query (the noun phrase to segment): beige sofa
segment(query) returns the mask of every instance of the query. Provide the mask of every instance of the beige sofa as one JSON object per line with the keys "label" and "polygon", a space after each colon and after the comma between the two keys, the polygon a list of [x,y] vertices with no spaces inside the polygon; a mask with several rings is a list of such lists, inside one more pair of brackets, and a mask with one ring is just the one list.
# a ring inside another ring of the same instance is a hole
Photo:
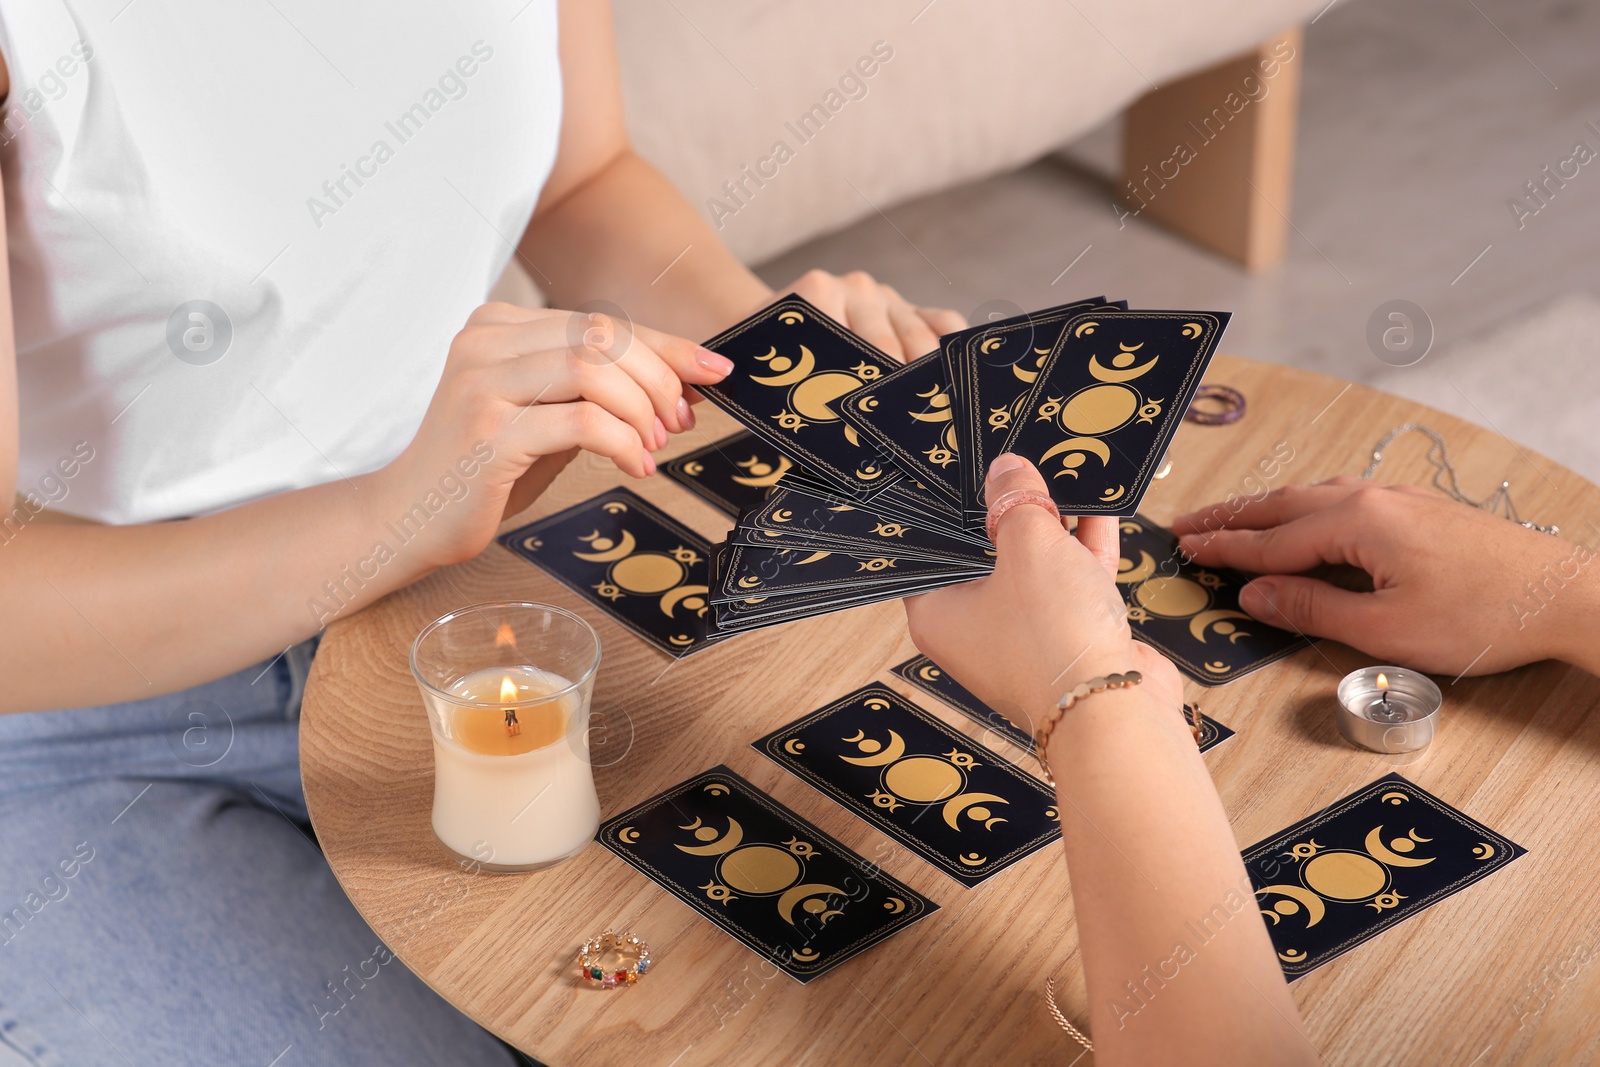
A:
{"label": "beige sofa", "polygon": [[[614,0],[630,128],[637,147],[706,214],[735,253],[752,263],[917,195],[1001,171],[1045,155],[1151,92],[1314,18],[1328,0],[894,0]],[[1192,182],[1205,202],[1227,194]],[[1209,97],[1193,102],[1195,118],[1213,108]]]}

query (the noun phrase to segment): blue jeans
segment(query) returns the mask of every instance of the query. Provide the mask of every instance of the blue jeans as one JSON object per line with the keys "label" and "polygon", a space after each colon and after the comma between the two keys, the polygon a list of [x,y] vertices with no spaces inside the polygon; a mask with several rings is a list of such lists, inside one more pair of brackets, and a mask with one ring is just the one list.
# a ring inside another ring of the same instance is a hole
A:
{"label": "blue jeans", "polygon": [[106,1064],[218,1065],[513,1064],[513,1053],[431,991],[390,954],[349,903],[310,836],[298,768],[297,735],[300,702],[315,643],[306,642],[267,664],[173,695],[97,708],[0,715],[0,1067]]}

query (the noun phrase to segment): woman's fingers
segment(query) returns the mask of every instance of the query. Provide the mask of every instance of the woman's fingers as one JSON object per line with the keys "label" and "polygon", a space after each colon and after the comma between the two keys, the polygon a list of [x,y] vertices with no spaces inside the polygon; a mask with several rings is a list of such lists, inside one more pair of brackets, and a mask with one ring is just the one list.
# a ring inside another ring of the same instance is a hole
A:
{"label": "woman's fingers", "polygon": [[529,456],[543,457],[579,448],[610,458],[619,468],[636,477],[646,477],[656,472],[655,461],[642,446],[635,428],[593,401],[580,400],[567,403],[538,404],[531,407],[503,431],[503,435],[513,447]]}
{"label": "woman's fingers", "polygon": [[[1029,504],[1010,507],[995,526],[994,540],[1001,561],[1013,558],[1016,551],[1033,538],[1057,536],[1065,536],[1065,530],[1056,509]],[[985,499],[990,506],[1013,494],[1027,492],[1047,493],[1047,487],[1039,471],[1024,458],[1005,452],[994,460],[988,471],[985,487]]]}
{"label": "woman's fingers", "polygon": [[1335,509],[1324,509],[1263,530],[1231,529],[1205,533],[1193,533],[1180,536],[1179,547],[1186,557],[1206,566],[1225,566],[1259,574],[1281,575],[1302,572],[1324,563],[1359,564],[1354,556],[1355,523]]}
{"label": "woman's fingers", "polygon": [[966,329],[968,325],[966,317],[955,310],[943,308],[916,308],[917,314],[925,321],[936,336],[940,336]]}
{"label": "woman's fingers", "polygon": [[1080,516],[1076,531],[1076,537],[1094,556],[1114,580],[1118,573],[1120,562],[1119,535],[1119,519],[1112,516]]}
{"label": "woman's fingers", "polygon": [[866,341],[897,360],[904,361],[907,355],[890,321],[887,297],[882,288],[871,276],[861,272],[853,272],[843,277],[846,312],[845,324]]}
{"label": "woman's fingers", "polygon": [[1290,485],[1271,492],[1261,499],[1245,501],[1242,506],[1219,503],[1178,516],[1173,520],[1172,531],[1178,534],[1210,534],[1222,529],[1258,530],[1296,520],[1341,502],[1364,488],[1374,488],[1371,482],[1358,481],[1354,485],[1339,479],[1314,485]]}
{"label": "woman's fingers", "polygon": [[1375,593],[1359,593],[1342,589],[1320,580],[1297,576],[1271,576],[1255,579],[1242,589],[1239,598],[1240,607],[1254,618],[1271,625],[1309,635],[1330,638],[1359,648],[1377,633],[1375,613],[1382,610]]}
{"label": "woman's fingers", "polygon": [[648,451],[664,446],[666,435],[652,398],[636,380],[616,365],[588,362],[560,349],[510,359],[477,372],[471,383],[483,383],[498,396],[531,410],[540,406],[587,401],[599,406],[634,430],[640,447]]}
{"label": "woman's fingers", "polygon": [[927,321],[907,302],[892,290],[886,290],[889,298],[887,308],[891,324],[899,339],[903,353],[908,361],[936,350],[938,346],[938,336],[930,327]]}

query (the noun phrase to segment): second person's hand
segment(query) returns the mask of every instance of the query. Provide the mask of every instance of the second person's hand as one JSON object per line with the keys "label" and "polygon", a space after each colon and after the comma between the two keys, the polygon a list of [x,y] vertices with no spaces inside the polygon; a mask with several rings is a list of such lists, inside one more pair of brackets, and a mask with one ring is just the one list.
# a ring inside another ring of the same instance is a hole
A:
{"label": "second person's hand", "polygon": [[[1123,600],[1113,581],[1118,567],[1118,519],[1100,516],[1082,517],[1074,537],[1059,517],[1041,506],[1025,505],[1009,509],[997,526],[997,564],[991,576],[908,598],[905,603],[912,642],[958,681],[1029,734],[1063,693],[1081,681],[1101,675],[1139,670],[1148,689],[1160,691],[1174,709],[1182,704],[1182,684],[1173,665],[1148,645],[1132,640]],[[1008,453],[996,458],[988,473],[986,496],[992,503],[1010,492],[1047,490],[1041,474],[1023,458]]]}

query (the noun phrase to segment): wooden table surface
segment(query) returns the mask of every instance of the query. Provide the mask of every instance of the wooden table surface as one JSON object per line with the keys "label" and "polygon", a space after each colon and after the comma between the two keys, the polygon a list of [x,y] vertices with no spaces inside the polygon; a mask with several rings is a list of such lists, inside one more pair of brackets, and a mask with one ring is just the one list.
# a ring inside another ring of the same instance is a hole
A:
{"label": "wooden table surface", "polygon": [[[1087,1015],[1068,880],[1060,849],[1048,847],[968,890],[753,750],[750,741],[870,680],[884,681],[958,729],[977,737],[976,725],[887,672],[914,652],[895,601],[754,632],[674,663],[528,563],[495,544],[473,561],[442,571],[329,628],[315,661],[301,719],[301,761],[313,823],[339,882],[380,936],[427,983],[490,1030],[551,1065],[1068,1063],[1078,1051],[1045,1013],[1042,979],[1056,974],[1062,1007],[1080,1023]],[[1219,689],[1187,688],[1238,735],[1205,755],[1241,845],[1247,846],[1394,770],[1529,849],[1527,856],[1294,983],[1310,1038],[1330,1064],[1594,1063],[1600,1056],[1600,853],[1589,836],[1600,808],[1600,680],[1553,662],[1483,679],[1436,678],[1446,694],[1441,734],[1425,753],[1389,757],[1357,750],[1339,739],[1332,715],[1336,682],[1367,658],[1327,642]],[[597,785],[606,817],[720,762],[942,905],[939,912],[802,987],[597,844],[550,872],[505,876],[461,869],[431,835],[431,748],[425,714],[406,662],[410,641],[431,618],[469,603],[511,599],[546,601],[576,610],[599,629],[606,653],[595,692]],[[1478,497],[1508,479],[1522,515],[1594,544],[1600,488],[1495,433],[1399,398],[1306,372],[1219,355],[1206,380],[1236,386],[1250,399],[1248,416],[1230,428],[1184,424],[1171,450],[1172,472],[1149,492],[1142,510],[1156,521],[1250,487],[1259,460],[1293,450],[1272,485],[1361,472],[1383,432],[1412,420],[1446,435],[1468,494]],[[623,482],[715,542],[732,522],[665,476],[634,484],[605,461],[584,456],[511,528]],[[572,955],[586,935],[628,927],[650,940],[657,967],[638,987],[605,991],[578,984]],[[1389,452],[1379,480],[1428,484],[1427,440],[1407,434]],[[684,452],[737,429],[703,404],[700,427],[670,446]],[[1477,609],[1515,624],[1510,605],[1486,602]]]}

